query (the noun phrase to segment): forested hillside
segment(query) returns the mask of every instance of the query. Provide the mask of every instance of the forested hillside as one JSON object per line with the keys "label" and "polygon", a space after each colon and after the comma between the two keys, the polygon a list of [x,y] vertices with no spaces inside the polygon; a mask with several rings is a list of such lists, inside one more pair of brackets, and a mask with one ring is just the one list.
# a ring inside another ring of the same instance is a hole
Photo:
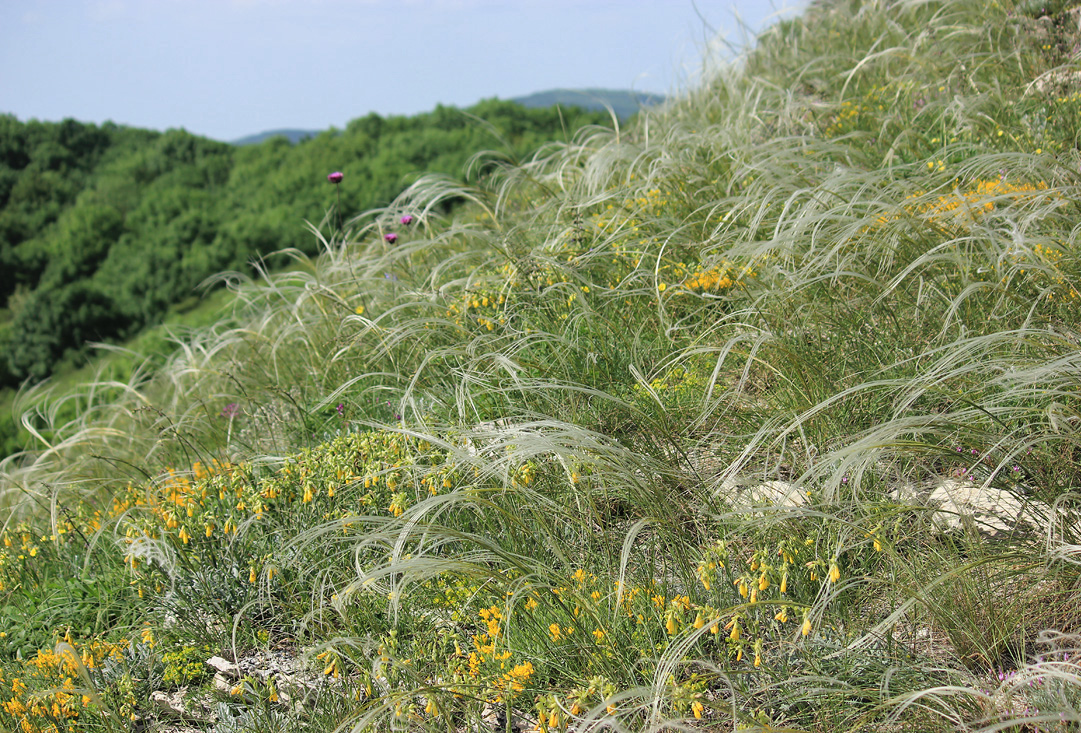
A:
{"label": "forested hillside", "polygon": [[611,124],[605,115],[574,109],[528,109],[509,102],[486,101],[464,111],[444,107],[413,117],[382,117],[372,114],[293,146],[284,137],[240,148],[173,130],[161,133],[104,124],[21,122],[9,115],[0,117],[0,304],[7,304],[0,316],[0,387],[48,376],[60,360],[89,341],[126,338],[159,319],[170,305],[190,297],[205,278],[225,269],[245,270],[252,259],[291,246],[313,255],[320,247],[317,238],[304,235],[305,220],[315,223],[328,238],[334,228],[323,218],[337,203],[334,188],[326,184],[326,172],[339,169],[346,175],[340,189],[342,210],[353,213],[387,204],[422,171],[459,175],[472,155],[481,150],[497,150],[510,162],[551,139],[573,134],[583,124]]}

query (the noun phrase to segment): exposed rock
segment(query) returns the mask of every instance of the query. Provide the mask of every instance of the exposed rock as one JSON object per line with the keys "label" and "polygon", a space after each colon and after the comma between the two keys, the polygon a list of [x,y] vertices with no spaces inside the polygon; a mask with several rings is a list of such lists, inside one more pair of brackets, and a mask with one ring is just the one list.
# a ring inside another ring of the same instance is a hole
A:
{"label": "exposed rock", "polygon": [[278,702],[288,707],[301,707],[327,684],[332,684],[336,681],[310,670],[294,648],[278,650],[252,650],[238,656],[236,662],[229,661],[224,655],[213,656],[205,663],[217,671],[213,680],[214,688],[226,694],[231,694],[238,684],[248,685],[261,683],[272,687],[277,695]]}
{"label": "exposed rock", "polygon": [[[150,700],[159,714],[146,720],[150,729],[162,733],[195,733],[198,729],[186,724],[214,722],[218,719],[213,710],[213,701],[208,695],[190,696],[187,686],[172,692],[156,691],[150,694]],[[158,716],[172,721],[169,725],[162,720],[157,720]]]}
{"label": "exposed rock", "polygon": [[304,705],[310,698],[315,696],[324,683],[323,679],[310,676],[289,675],[279,672],[270,675],[278,693],[279,698],[283,703],[291,705]]}
{"label": "exposed rock", "polygon": [[184,717],[189,715],[184,703],[185,696],[188,688],[184,687],[170,694],[162,691],[156,691],[151,693],[150,700],[157,707],[159,711],[168,714]]}
{"label": "exposed rock", "polygon": [[221,672],[219,672],[214,675],[213,682],[215,689],[224,692],[228,694],[234,686],[233,682]]}
{"label": "exposed rock", "polygon": [[1068,94],[1081,88],[1081,71],[1057,70],[1052,70],[1035,79],[1033,83],[1034,88],[1041,94]]}
{"label": "exposed rock", "polygon": [[[930,508],[932,523],[941,530],[953,530],[968,527],[990,537],[1008,533],[1033,531],[1045,527],[1052,510],[1046,503],[1027,497],[1020,488],[1014,490],[997,488],[949,477],[931,485],[917,486],[909,484],[900,485],[889,493],[891,500]],[[729,477],[723,481],[717,491],[719,497],[727,501],[736,509],[795,508],[806,506],[808,501],[807,493],[798,485],[784,481],[748,482],[737,477]]]}
{"label": "exposed rock", "polygon": [[240,676],[239,668],[235,663],[218,656],[214,656],[206,660],[206,664],[212,667],[225,677],[232,679],[238,679]]}
{"label": "exposed rock", "polygon": [[718,490],[719,495],[737,507],[745,508],[772,507],[803,507],[807,501],[806,492],[795,484],[777,480],[756,484],[745,483],[735,478],[727,478]]}
{"label": "exposed rock", "polygon": [[1047,504],[1024,497],[1021,492],[995,488],[958,479],[951,478],[934,485],[929,491],[910,486],[902,487],[890,493],[894,500],[923,505],[933,509],[931,520],[939,528],[949,530],[971,527],[983,534],[991,536],[1019,531],[1029,531],[1043,526],[1051,512]]}
{"label": "exposed rock", "polygon": [[766,482],[755,487],[750,491],[750,496],[756,505],[767,505],[797,507],[805,505],[807,500],[807,493],[797,485],[786,482],[774,480]]}

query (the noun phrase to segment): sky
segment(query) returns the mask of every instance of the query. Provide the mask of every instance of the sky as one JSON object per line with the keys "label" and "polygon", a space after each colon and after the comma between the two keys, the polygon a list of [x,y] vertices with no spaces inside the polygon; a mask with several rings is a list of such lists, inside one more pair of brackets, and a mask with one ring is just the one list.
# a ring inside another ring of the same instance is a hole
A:
{"label": "sky", "polygon": [[601,88],[673,93],[694,85],[706,58],[747,37],[746,28],[761,29],[778,10],[791,17],[797,0],[277,0],[0,0],[0,111],[21,119],[103,121],[161,130],[177,127],[226,142],[268,129],[345,127],[349,120],[368,114],[413,114],[433,109],[438,104],[465,107],[492,96],[506,99],[555,88]]}

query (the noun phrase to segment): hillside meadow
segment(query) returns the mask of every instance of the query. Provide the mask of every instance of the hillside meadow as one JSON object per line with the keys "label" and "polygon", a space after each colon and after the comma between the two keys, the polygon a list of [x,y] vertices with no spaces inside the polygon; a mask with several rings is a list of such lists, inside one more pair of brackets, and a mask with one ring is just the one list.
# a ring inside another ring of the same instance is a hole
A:
{"label": "hillside meadow", "polygon": [[[465,171],[476,152],[495,149],[508,162],[529,157],[538,146],[553,138],[569,137],[584,125],[611,124],[608,114],[571,107],[534,109],[491,98],[464,110],[441,106],[431,112],[407,117],[370,114],[292,145],[284,136],[273,136],[256,145],[234,146],[174,129],[163,133],[105,123],[19,121],[11,115],[0,115],[0,337],[0,459],[32,443],[30,431],[10,418],[19,388],[53,378],[65,379],[94,360],[91,343],[122,345],[165,323],[174,325],[198,305],[201,284],[224,269],[254,275],[259,267],[281,270],[292,262],[273,253],[289,247],[314,257],[321,247],[308,228],[317,228],[323,236],[342,236],[343,210],[351,213],[385,206],[422,173],[480,175],[482,170]],[[338,187],[310,185],[329,168],[347,173],[348,184]],[[448,214],[459,202],[446,200],[441,211]]]}
{"label": "hillside meadow", "polygon": [[[833,0],[766,30],[751,52],[627,127],[587,127],[523,160],[478,156],[473,178],[422,177],[388,204],[292,247],[289,271],[220,274],[237,299],[228,317],[183,339],[162,367],[25,396],[39,444],[0,463],[6,521],[0,539],[0,726],[26,731],[326,731],[1077,731],[1081,725],[1081,527],[1079,521],[1079,184],[1081,180],[1081,10],[1069,2]],[[333,163],[309,181],[325,191]]]}

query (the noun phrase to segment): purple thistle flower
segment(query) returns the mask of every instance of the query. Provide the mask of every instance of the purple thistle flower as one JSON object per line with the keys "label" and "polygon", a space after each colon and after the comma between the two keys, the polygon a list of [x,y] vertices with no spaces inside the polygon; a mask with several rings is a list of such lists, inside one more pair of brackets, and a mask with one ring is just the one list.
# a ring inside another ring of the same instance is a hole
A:
{"label": "purple thistle flower", "polygon": [[342,230],[342,222],[340,196],[340,189],[339,185],[343,178],[343,173],[339,171],[328,173],[327,180],[335,185],[337,201],[337,207],[338,229],[340,233]]}
{"label": "purple thistle flower", "polygon": [[401,224],[407,226],[413,223],[414,217],[409,214],[404,214],[400,219]]}
{"label": "purple thistle flower", "polygon": [[384,238],[387,243],[392,244],[396,243],[399,237],[396,233],[390,232],[385,235]]}

